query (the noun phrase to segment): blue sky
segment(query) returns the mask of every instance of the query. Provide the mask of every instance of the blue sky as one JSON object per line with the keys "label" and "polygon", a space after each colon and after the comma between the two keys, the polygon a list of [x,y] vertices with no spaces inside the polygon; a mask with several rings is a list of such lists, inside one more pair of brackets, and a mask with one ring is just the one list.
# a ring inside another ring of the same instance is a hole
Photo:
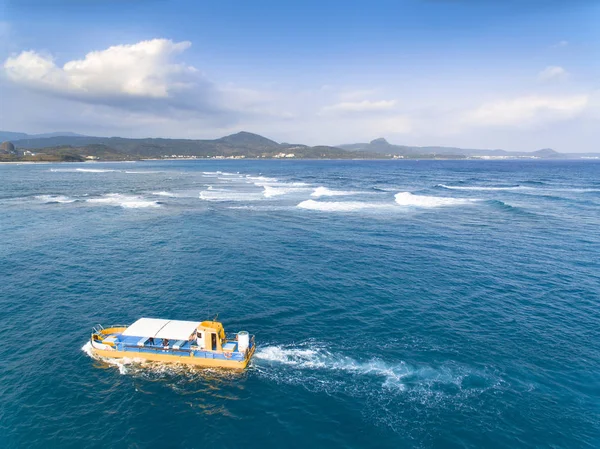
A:
{"label": "blue sky", "polygon": [[600,151],[600,26],[600,3],[592,1],[512,0],[497,1],[455,0],[276,2],[272,1],[94,0],[0,0],[0,129],[34,133],[63,130],[99,135],[211,138],[242,130],[256,132],[280,141],[326,144],[366,141],[383,136],[393,143],[533,150],[548,146],[564,152]]}

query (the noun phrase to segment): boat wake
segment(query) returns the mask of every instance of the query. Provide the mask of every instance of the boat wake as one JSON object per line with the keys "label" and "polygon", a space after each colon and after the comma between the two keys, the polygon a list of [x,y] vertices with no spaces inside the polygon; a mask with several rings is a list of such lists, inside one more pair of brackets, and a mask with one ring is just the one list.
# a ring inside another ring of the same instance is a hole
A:
{"label": "boat wake", "polygon": [[372,390],[374,386],[381,390],[403,392],[433,392],[450,395],[478,393],[494,386],[500,381],[495,375],[464,366],[451,361],[442,363],[436,367],[425,365],[414,365],[401,361],[390,363],[377,358],[361,361],[331,351],[316,343],[310,342],[300,345],[278,346],[269,346],[258,349],[254,356],[252,367],[262,375],[275,381],[302,385],[310,389],[322,389],[328,392],[354,390]]}

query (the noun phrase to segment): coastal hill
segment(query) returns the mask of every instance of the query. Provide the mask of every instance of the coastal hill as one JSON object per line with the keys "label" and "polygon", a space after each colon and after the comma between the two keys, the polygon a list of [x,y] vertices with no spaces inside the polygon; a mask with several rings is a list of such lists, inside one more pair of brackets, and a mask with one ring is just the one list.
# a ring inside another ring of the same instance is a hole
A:
{"label": "coastal hill", "polygon": [[541,158],[545,159],[566,158],[599,157],[595,154],[566,154],[547,149],[530,152],[516,152],[499,149],[466,149],[453,147],[435,146],[422,147],[390,144],[385,138],[379,138],[366,143],[343,144],[336,146],[309,146],[301,144],[280,143],[262,136],[244,131],[216,139],[129,138],[85,136],[72,133],[55,133],[36,135],[0,131],[0,142],[5,140],[13,143],[16,148],[16,154],[0,154],[0,160],[9,161],[23,160],[40,161],[128,160],[162,158],[285,158],[336,159],[385,159],[396,158],[419,159],[512,158]]}
{"label": "coastal hill", "polygon": [[508,151],[500,149],[466,149],[454,147],[434,146],[427,146],[423,147],[399,145],[390,144],[385,138],[379,138],[367,143],[359,143],[338,145],[338,147],[349,151],[363,151],[368,153],[372,153],[396,155],[408,156],[425,154],[429,155],[448,156],[471,157],[475,156],[500,157],[527,157],[550,158],[560,158],[571,157],[567,154],[562,154],[550,149],[546,149],[530,152],[522,152]]}
{"label": "coastal hill", "polygon": [[[148,138],[136,139],[113,137],[71,136],[30,137],[12,141],[19,153],[19,160],[115,160],[157,158],[183,158],[187,157],[206,158],[312,158],[342,159],[363,158],[382,158],[386,156],[358,151],[350,151],[328,146],[313,146],[279,143],[259,135],[247,132],[240,132],[217,139],[207,140]],[[4,160],[16,160],[17,158],[0,157]]]}

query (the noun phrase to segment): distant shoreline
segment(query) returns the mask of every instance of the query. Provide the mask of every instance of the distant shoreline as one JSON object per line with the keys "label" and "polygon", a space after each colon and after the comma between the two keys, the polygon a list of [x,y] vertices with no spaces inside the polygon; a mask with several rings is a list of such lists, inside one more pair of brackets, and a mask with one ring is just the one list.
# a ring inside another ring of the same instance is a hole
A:
{"label": "distant shoreline", "polygon": [[585,162],[600,161],[600,157],[560,158],[497,158],[490,159],[477,157],[455,158],[388,158],[384,159],[380,158],[293,158],[286,159],[280,158],[255,158],[233,159],[197,158],[163,158],[131,160],[112,160],[90,161],[0,161],[0,165],[22,165],[45,164],[87,164],[91,165],[99,163],[131,163],[161,161],[210,161],[214,162],[235,161],[283,161],[287,162],[310,161],[379,161],[383,162],[398,161],[471,161],[494,162],[519,161],[523,162],[550,161],[578,161]]}

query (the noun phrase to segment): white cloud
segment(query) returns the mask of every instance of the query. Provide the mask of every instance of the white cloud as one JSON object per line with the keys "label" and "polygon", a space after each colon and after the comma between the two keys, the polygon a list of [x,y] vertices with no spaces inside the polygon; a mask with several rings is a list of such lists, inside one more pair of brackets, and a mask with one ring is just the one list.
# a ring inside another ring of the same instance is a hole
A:
{"label": "white cloud", "polygon": [[541,124],[539,123],[558,121],[572,118],[584,111],[589,99],[587,95],[573,95],[569,96],[528,96],[488,103],[464,114],[462,122],[467,125],[484,126],[515,126],[520,127]]}
{"label": "white cloud", "polygon": [[388,111],[394,109],[397,103],[397,100],[382,100],[378,101],[362,100],[364,101],[347,102],[343,102],[328,106],[322,108],[321,113],[339,113],[343,114],[348,113],[358,113],[373,112]]}
{"label": "white cloud", "polygon": [[552,46],[555,48],[563,48],[568,46],[569,44],[569,42],[565,40],[562,40],[560,41],[554,45]]}
{"label": "white cloud", "polygon": [[184,93],[198,87],[206,89],[208,84],[194,67],[174,62],[174,57],[189,48],[191,43],[186,41],[177,43],[166,39],[154,39],[130,45],[117,45],[101,51],[90,52],[83,59],[68,61],[61,67],[56,64],[52,57],[43,55],[33,51],[24,51],[7,59],[3,66],[7,78],[17,84],[49,94],[66,97],[90,103],[117,104],[124,107],[137,105],[127,100],[162,100],[169,105],[186,104]]}
{"label": "white cloud", "polygon": [[538,74],[538,79],[541,81],[548,81],[563,80],[567,78],[569,74],[563,67],[557,66],[548,66]]}
{"label": "white cloud", "polygon": [[[118,45],[58,64],[51,56],[33,50],[16,53],[0,66],[0,97],[7,108],[0,109],[0,121],[6,129],[40,132],[70,130],[86,134],[165,137],[212,138],[242,130],[252,131],[282,141],[312,144],[338,144],[384,137],[395,143],[524,149],[552,146],[557,139],[569,140],[560,133],[575,139],[586,140],[584,144],[591,148],[598,135],[594,127],[600,109],[593,93],[514,96],[528,86],[502,85],[503,96],[489,102],[489,93],[501,91],[492,83],[465,86],[449,77],[404,83],[392,81],[386,85],[374,80],[361,85],[325,84],[331,79],[319,79],[317,85],[294,88],[294,80],[281,80],[275,71],[260,84],[247,84],[243,72],[234,74],[235,84],[221,76],[218,83],[206,78],[196,67],[200,62],[182,61],[191,43],[155,39],[130,45]],[[562,67],[548,67],[548,79],[556,79],[567,74]],[[593,129],[586,134],[579,131],[586,127]]]}

